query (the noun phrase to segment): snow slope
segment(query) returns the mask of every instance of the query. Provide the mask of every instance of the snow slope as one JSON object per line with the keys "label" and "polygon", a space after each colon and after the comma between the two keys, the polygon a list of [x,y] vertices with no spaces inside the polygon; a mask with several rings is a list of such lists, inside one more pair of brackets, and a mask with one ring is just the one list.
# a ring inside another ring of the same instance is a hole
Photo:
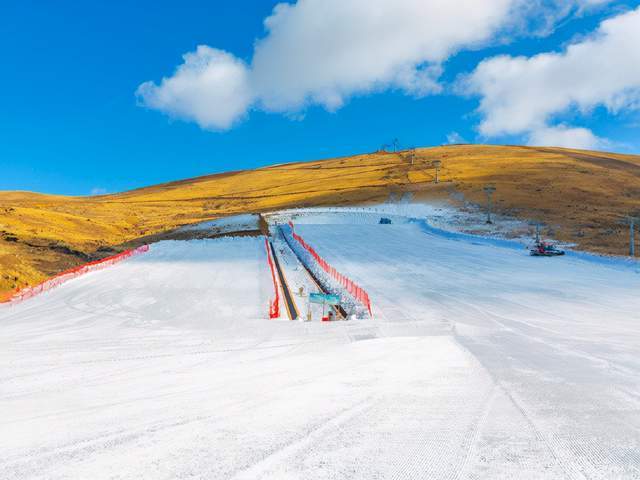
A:
{"label": "snow slope", "polygon": [[640,301],[640,274],[626,261],[602,263],[596,257],[532,258],[515,244],[508,248],[448,235],[417,225],[315,225],[305,222],[296,229],[322,255],[368,289],[373,299],[379,336],[448,334],[459,348],[471,354],[483,369],[475,380],[486,379],[466,400],[464,412],[477,408],[465,428],[474,439],[465,468],[470,475],[483,478],[512,477],[549,478],[637,478],[640,474]]}
{"label": "snow slope", "polygon": [[[518,249],[479,243],[467,237],[453,238],[411,223],[382,225],[351,214],[305,214],[295,228],[319,253],[371,293],[375,319],[333,323],[270,321],[265,317],[271,288],[262,239],[246,238],[159,243],[146,255],[72,281],[30,302],[0,312],[0,479],[127,478],[280,479],[495,478],[638,478],[640,471],[640,304],[640,274],[624,263],[601,264],[578,258],[535,259]],[[292,283],[305,282],[295,264],[287,261]]]}

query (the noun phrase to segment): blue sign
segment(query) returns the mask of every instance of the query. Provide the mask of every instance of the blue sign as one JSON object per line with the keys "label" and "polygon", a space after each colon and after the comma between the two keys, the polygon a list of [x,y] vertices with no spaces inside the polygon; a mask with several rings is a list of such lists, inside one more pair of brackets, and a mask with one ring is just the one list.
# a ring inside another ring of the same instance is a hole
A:
{"label": "blue sign", "polygon": [[310,293],[309,298],[310,303],[316,303],[334,305],[340,305],[340,297],[341,296],[337,295],[318,293]]}

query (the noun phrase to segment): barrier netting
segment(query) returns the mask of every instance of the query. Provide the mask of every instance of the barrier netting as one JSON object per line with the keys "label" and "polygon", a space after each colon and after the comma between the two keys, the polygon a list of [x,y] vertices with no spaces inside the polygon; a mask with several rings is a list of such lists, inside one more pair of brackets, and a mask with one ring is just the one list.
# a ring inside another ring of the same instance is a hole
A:
{"label": "barrier netting", "polygon": [[280,314],[279,309],[279,291],[275,273],[275,269],[272,258],[270,246],[267,238],[265,238],[265,246],[267,253],[268,264],[269,264],[272,280],[274,288],[274,299],[269,299],[269,319],[279,318]]}
{"label": "barrier netting", "polygon": [[112,256],[102,259],[90,262],[64,271],[36,285],[17,290],[9,299],[0,302],[6,304],[16,304],[33,297],[41,293],[52,289],[72,279],[93,271],[97,271],[120,262],[132,256],[149,251],[149,245],[144,245],[133,249],[127,250]]}
{"label": "barrier netting", "polygon": [[322,269],[335,280],[353,296],[358,301],[366,307],[370,315],[372,314],[371,309],[371,303],[368,293],[362,288],[346,276],[342,274],[333,267],[316,252],[311,246],[306,243],[302,237],[295,232],[293,222],[289,222],[293,238],[300,243],[303,248],[308,251]]}

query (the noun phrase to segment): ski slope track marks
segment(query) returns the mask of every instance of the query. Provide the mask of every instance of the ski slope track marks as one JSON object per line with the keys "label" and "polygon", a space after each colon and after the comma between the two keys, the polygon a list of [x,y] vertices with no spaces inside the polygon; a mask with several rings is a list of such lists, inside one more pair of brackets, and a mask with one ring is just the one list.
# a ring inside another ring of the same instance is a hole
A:
{"label": "ski slope track marks", "polygon": [[[627,479],[640,478],[640,277],[637,264],[575,255],[551,259],[529,257],[523,248],[430,228],[428,224],[394,217],[392,225],[378,225],[379,214],[345,211],[298,211],[295,215],[296,230],[332,265],[370,292],[374,318],[321,322],[296,322],[267,318],[273,287],[263,238],[230,238],[159,242],[146,254],[73,280],[24,303],[0,311],[0,479],[410,479],[423,478],[452,479]],[[276,237],[273,245],[302,317],[306,299],[294,292],[318,290],[294,254]]]}

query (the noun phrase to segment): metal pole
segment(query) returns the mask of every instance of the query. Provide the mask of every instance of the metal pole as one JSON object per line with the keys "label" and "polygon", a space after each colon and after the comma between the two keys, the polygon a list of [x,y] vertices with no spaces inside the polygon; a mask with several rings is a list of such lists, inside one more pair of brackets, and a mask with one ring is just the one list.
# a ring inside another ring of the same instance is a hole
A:
{"label": "metal pole", "polygon": [[631,218],[630,221],[630,239],[629,254],[631,257],[635,257],[635,246],[634,231],[635,227],[633,218]]}
{"label": "metal pole", "polygon": [[432,163],[432,165],[435,169],[435,183],[438,184],[439,182],[439,170],[442,164],[440,160],[434,160]]}
{"label": "metal pole", "polygon": [[488,185],[483,188],[487,196],[487,219],[486,223],[488,224],[492,224],[493,223],[491,218],[492,204],[492,195],[495,191],[496,190],[495,186],[491,185]]}

